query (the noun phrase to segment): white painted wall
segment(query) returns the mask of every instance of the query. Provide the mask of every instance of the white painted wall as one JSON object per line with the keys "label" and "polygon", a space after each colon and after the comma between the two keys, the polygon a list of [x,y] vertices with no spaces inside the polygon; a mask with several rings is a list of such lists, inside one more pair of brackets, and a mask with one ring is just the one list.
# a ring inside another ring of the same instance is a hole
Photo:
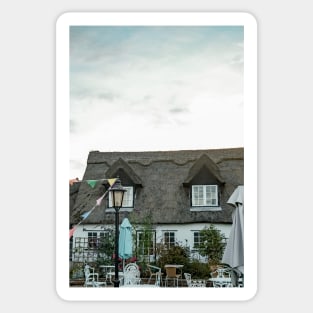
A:
{"label": "white painted wall", "polygon": [[[156,236],[157,242],[161,242],[163,236],[163,232],[168,231],[175,231],[176,241],[183,245],[193,245],[193,231],[199,231],[210,225],[209,223],[192,223],[190,224],[172,224],[158,225],[155,227],[156,231]],[[103,225],[88,225],[78,225],[74,233],[73,237],[87,237],[89,232],[96,232],[103,231],[104,228]],[[214,224],[221,232],[225,234],[228,239],[231,227],[231,224]],[[106,226],[106,228],[114,230],[114,226]]]}
{"label": "white painted wall", "polygon": [[[205,227],[209,227],[210,223],[191,223],[189,224],[174,224],[158,225],[155,227],[156,231],[156,242],[158,243],[162,242],[163,237],[163,233],[167,231],[171,231],[175,232],[175,240],[182,246],[189,246],[192,250],[194,242],[193,235],[194,231],[199,231],[205,228]],[[75,237],[88,237],[88,232],[99,232],[104,230],[104,226],[91,224],[92,225],[78,225],[73,235],[73,239],[75,240]],[[228,239],[230,231],[231,227],[231,224],[214,224]],[[194,253],[193,257],[203,261],[206,261],[198,253]],[[111,225],[105,228],[114,230],[115,226]]]}
{"label": "white painted wall", "polygon": [[[161,241],[163,237],[163,232],[168,231],[175,231],[175,235],[176,241],[180,243],[180,245],[187,245],[192,247],[193,245],[193,232],[195,231],[199,231],[205,228],[206,226],[209,227],[210,223],[192,223],[190,224],[174,224],[158,225],[156,228],[157,233],[156,235],[157,239],[157,243]],[[231,226],[232,225],[218,224],[213,224],[215,225],[217,229],[221,230],[221,232],[225,234],[226,238],[228,238]]]}

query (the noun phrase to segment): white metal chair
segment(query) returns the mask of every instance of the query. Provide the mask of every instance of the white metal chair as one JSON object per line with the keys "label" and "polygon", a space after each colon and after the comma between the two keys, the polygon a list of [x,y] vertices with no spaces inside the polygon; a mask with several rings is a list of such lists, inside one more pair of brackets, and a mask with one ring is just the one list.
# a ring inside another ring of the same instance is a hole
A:
{"label": "white metal chair", "polygon": [[200,287],[204,287],[206,286],[205,281],[200,280],[196,281],[198,280],[192,280],[191,278],[191,274],[185,272],[184,274],[187,284],[187,285],[189,288]]}
{"label": "white metal chair", "polygon": [[90,286],[95,287],[106,286],[106,282],[100,282],[99,279],[99,273],[95,272],[95,269],[87,264],[86,264],[84,268],[85,280],[84,287]]}
{"label": "white metal chair", "polygon": [[106,272],[106,281],[107,281],[111,284],[113,284],[112,279],[113,275],[114,277],[114,271],[115,273],[114,267],[109,267]]}
{"label": "white metal chair", "polygon": [[140,271],[138,265],[135,263],[128,263],[124,268],[124,285],[139,285],[141,281],[140,275]]}
{"label": "white metal chair", "polygon": [[162,282],[162,275],[161,268],[148,264],[147,266],[150,274],[150,276],[148,280],[148,284],[150,284],[151,279],[155,278],[155,284],[156,286],[160,286]]}
{"label": "white metal chair", "polygon": [[212,283],[213,281],[213,287],[233,287],[231,277],[231,269],[227,268],[217,268],[216,270],[211,273]]}

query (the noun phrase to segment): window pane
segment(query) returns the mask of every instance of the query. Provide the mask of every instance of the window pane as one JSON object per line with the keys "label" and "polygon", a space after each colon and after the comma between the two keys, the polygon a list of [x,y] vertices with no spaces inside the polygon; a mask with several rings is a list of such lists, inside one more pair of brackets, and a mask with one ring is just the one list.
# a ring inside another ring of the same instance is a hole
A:
{"label": "window pane", "polygon": [[88,247],[89,249],[93,249],[97,248],[97,233],[95,232],[88,232]]}
{"label": "window pane", "polygon": [[199,205],[204,205],[204,197],[203,186],[199,186],[199,196],[198,194]]}
{"label": "window pane", "polygon": [[164,232],[164,243],[169,247],[175,245],[175,232]]}
{"label": "window pane", "polygon": [[215,185],[210,185],[206,186],[206,204],[210,206],[216,206],[217,204],[217,186]]}
{"label": "window pane", "polygon": [[193,185],[192,188],[192,206],[217,206],[218,204],[218,186],[216,185]]}
{"label": "window pane", "polygon": [[123,203],[123,207],[133,207],[133,187],[123,187],[128,190],[124,194]]}
{"label": "window pane", "polygon": [[199,247],[200,239],[200,233],[198,232],[194,232],[194,248],[198,248]]}

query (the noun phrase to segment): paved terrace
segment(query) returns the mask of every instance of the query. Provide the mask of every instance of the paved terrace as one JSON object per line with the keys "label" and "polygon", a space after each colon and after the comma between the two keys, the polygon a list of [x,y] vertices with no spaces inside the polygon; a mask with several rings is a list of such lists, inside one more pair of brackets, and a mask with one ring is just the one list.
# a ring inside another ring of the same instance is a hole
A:
{"label": "paved terrace", "polygon": [[[85,280],[83,279],[71,279],[70,282],[70,287],[84,287],[84,284]],[[165,287],[164,280],[164,278],[161,283],[161,288],[169,288],[176,287],[176,285],[174,286],[172,281],[169,282],[167,287]],[[187,287],[187,283],[185,279],[179,279],[178,283],[178,287]],[[100,278],[99,281],[102,282],[106,281],[106,286],[100,286],[103,287],[114,287],[112,283],[104,278]],[[149,278],[141,278],[141,284],[148,284]],[[213,287],[211,282],[207,281],[206,283],[206,287]],[[155,280],[153,279],[151,279],[149,283],[150,285],[154,285],[155,284]],[[90,288],[90,287],[91,286],[87,287]]]}

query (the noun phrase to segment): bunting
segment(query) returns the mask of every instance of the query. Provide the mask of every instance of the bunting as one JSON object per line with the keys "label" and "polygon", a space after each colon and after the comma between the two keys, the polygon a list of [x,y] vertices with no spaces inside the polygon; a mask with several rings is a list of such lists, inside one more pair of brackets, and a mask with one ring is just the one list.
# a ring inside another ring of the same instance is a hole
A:
{"label": "bunting", "polygon": [[97,182],[97,180],[87,180],[88,185],[92,187],[93,188],[94,188]]}
{"label": "bunting", "polygon": [[83,220],[85,219],[90,215],[91,211],[90,209],[90,211],[84,213],[80,216],[84,219]]}
{"label": "bunting", "polygon": [[97,182],[102,181],[107,181],[111,187],[114,184],[117,178],[110,178],[108,179],[106,178],[94,180],[80,180],[77,178],[74,179],[70,179],[69,182],[71,186],[75,183],[87,182],[87,184],[94,188]]}
{"label": "bunting", "polygon": [[112,179],[108,179],[108,182],[111,187],[115,182],[117,179],[118,178],[110,178]]}
{"label": "bunting", "polygon": [[[90,211],[86,212],[85,212],[81,215],[82,219],[76,226],[71,229],[70,228],[69,236],[71,237],[69,237],[70,239],[73,235],[78,225],[80,225],[92,212],[96,207],[96,204]],[[104,195],[101,197],[104,197],[105,193]]]}
{"label": "bunting", "polygon": [[101,203],[105,195],[105,193],[103,196],[98,199],[97,198],[96,205],[100,206]]}
{"label": "bunting", "polygon": [[[99,207],[104,197],[106,196],[110,189],[108,189],[101,197],[96,200],[96,205],[89,211],[85,212],[81,215],[82,219],[76,226],[70,229],[69,233],[69,237],[70,239],[73,235],[78,225],[80,225],[92,212],[98,205]],[[116,180],[116,178],[112,179],[106,179],[109,183],[111,187],[115,182]],[[95,180],[91,182],[98,182]],[[91,181],[87,181],[88,185],[89,183]]]}
{"label": "bunting", "polygon": [[70,229],[69,234],[69,238],[71,238],[72,237],[75,230],[75,227],[74,227]]}

